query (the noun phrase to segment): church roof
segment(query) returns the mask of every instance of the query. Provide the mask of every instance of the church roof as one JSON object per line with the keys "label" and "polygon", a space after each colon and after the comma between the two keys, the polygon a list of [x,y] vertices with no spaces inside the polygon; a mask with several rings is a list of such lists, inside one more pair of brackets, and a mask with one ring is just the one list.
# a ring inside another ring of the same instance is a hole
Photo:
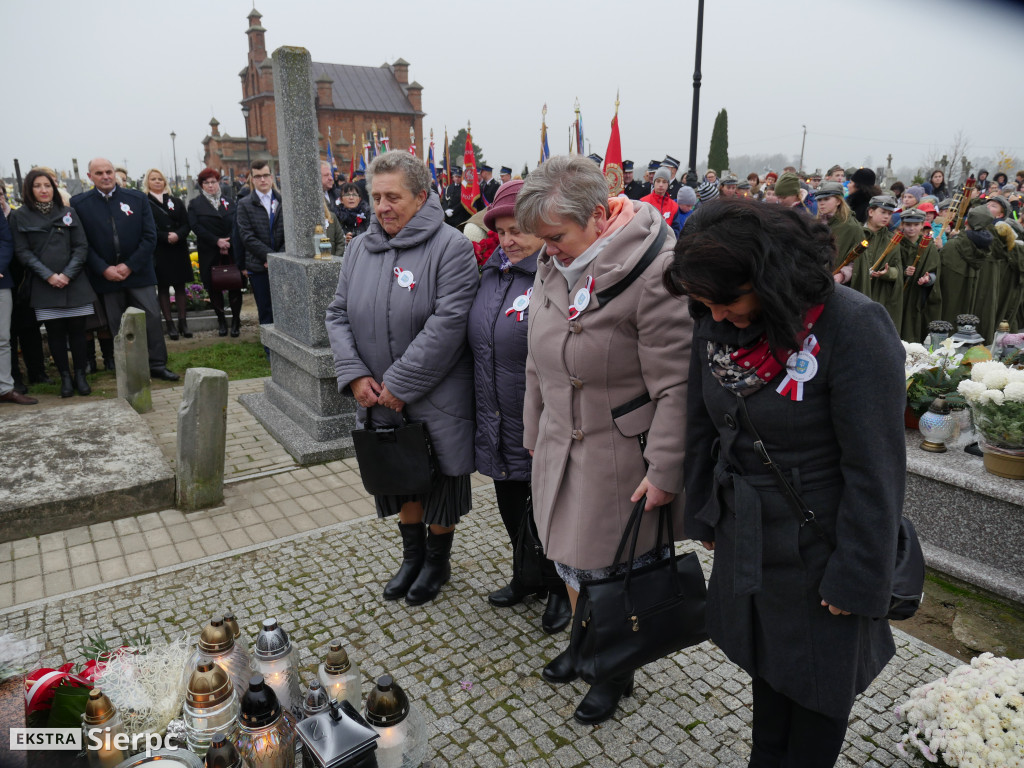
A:
{"label": "church roof", "polygon": [[333,80],[332,91],[334,108],[342,110],[414,115],[416,112],[409,101],[403,88],[396,80],[390,68],[385,68],[312,62],[312,73],[315,80],[327,76]]}

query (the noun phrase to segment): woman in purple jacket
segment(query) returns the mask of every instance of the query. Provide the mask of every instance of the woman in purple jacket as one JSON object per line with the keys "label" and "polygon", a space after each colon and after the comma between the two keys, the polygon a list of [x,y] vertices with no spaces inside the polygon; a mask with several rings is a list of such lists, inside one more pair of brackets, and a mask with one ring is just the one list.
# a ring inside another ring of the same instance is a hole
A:
{"label": "woman in purple jacket", "polygon": [[[470,312],[468,339],[473,356],[477,420],[475,438],[476,470],[493,479],[499,512],[513,547],[527,512],[527,502],[530,496],[531,456],[523,446],[523,411],[529,306],[536,270],[537,256],[543,244],[539,238],[521,231],[514,217],[515,200],[524,183],[516,179],[501,186],[484,217],[484,224],[498,235],[500,245],[482,267],[480,285]],[[567,594],[561,586],[551,592],[542,621],[544,632],[553,633],[565,628],[571,616]],[[522,582],[519,574],[514,572],[508,585],[490,594],[487,600],[496,607],[509,607],[519,603],[531,593],[543,598],[544,592]],[[551,563],[547,563],[554,583],[560,583]]]}

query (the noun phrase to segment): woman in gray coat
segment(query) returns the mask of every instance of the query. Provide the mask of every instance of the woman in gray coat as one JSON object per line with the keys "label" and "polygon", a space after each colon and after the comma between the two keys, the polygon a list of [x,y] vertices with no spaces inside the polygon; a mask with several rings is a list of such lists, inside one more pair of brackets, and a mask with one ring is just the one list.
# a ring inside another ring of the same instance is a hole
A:
{"label": "woman in gray coat", "polygon": [[[87,318],[94,314],[93,303],[97,298],[83,270],[88,252],[88,244],[76,210],[62,204],[55,179],[42,169],[34,168],[25,177],[23,192],[24,206],[12,212],[10,221],[13,232],[16,257],[27,269],[23,290],[27,290],[29,305],[34,311],[36,320],[45,323],[50,350],[61,379],[60,397],[70,397],[76,391],[81,395],[90,395],[91,388],[86,378],[87,352],[85,335]],[[67,350],[70,345],[74,374],[69,370]]]}
{"label": "woman in gray coat", "polygon": [[[688,296],[695,321],[686,418],[685,532],[715,554],[708,590],[707,619],[711,639],[753,679],[753,744],[749,766],[823,768],[834,765],[842,746],[854,697],[866,688],[895,653],[886,614],[889,607],[905,476],[902,410],[905,403],[904,351],[885,308],[851,289],[835,285],[830,272],[836,251],[827,226],[793,210],[741,200],[702,205],[688,222],[664,280],[672,292]],[[781,491],[777,476],[755,451],[754,431],[815,516],[816,524],[804,524],[804,517]]]}
{"label": "woman in gray coat", "polygon": [[455,525],[470,508],[470,476],[474,468],[473,369],[466,339],[468,314],[478,286],[478,272],[470,240],[446,225],[437,197],[429,193],[430,176],[424,164],[408,152],[392,151],[376,157],[367,172],[376,214],[367,232],[354,238],[347,249],[335,297],[325,316],[340,390],[356,397],[359,423],[400,425],[404,417],[426,425],[441,474],[426,496],[377,496],[378,516],[398,515],[403,545],[403,563],[384,589],[385,600],[404,598],[412,606],[433,600],[450,577],[449,563]]}

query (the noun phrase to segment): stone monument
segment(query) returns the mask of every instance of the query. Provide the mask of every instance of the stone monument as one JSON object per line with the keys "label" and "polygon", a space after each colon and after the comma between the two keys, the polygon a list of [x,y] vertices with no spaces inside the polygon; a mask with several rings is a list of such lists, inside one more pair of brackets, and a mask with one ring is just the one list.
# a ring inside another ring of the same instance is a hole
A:
{"label": "stone monument", "polygon": [[182,400],[178,410],[177,425],[176,497],[178,508],[189,510],[208,508],[219,505],[223,501],[224,463],[225,459],[228,386],[227,373],[216,369],[199,367],[187,369]]}
{"label": "stone monument", "polygon": [[312,236],[317,225],[323,223],[323,200],[319,169],[318,129],[311,85],[311,58],[307,49],[284,46],[273,52],[273,75],[278,135],[286,253],[270,254],[268,265],[275,324],[261,326],[261,339],[270,352],[272,376],[263,393],[244,395],[239,400],[300,464],[319,463],[354,455],[350,433],[355,423],[355,402],[339,393],[325,323],[326,308],[334,296],[341,269],[341,258],[314,259]]}
{"label": "stone monument", "polygon": [[125,398],[137,413],[145,413],[152,410],[152,399],[150,381],[146,323],[146,314],[140,309],[130,306],[122,315],[119,332],[114,340],[114,356],[118,397]]}

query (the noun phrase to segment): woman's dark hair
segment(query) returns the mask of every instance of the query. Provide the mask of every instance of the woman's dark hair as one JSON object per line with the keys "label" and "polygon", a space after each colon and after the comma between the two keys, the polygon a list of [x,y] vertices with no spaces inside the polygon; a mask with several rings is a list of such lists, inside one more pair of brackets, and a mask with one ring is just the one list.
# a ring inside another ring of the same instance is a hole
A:
{"label": "woman's dark hair", "polygon": [[[668,291],[675,296],[696,296],[716,304],[730,305],[746,293],[741,287],[750,284],[760,303],[760,314],[773,355],[782,362],[797,347],[796,336],[802,331],[802,318],[810,308],[825,301],[835,288],[830,269],[836,254],[834,240],[828,226],[797,209],[745,200],[719,200],[700,205],[688,220],[676,245],[673,260],[662,278]],[[690,300],[690,315],[699,319],[710,311],[702,302]]]}
{"label": "woman's dark hair", "polygon": [[56,205],[61,200],[57,183],[51,174],[40,168],[33,168],[28,172],[23,183],[22,197],[25,204],[32,210],[38,210],[38,203],[32,191],[33,184],[37,178],[44,177],[49,180],[53,193],[52,202]]}
{"label": "woman's dark hair", "polygon": [[339,197],[345,196],[350,193],[360,194],[359,188],[356,184],[349,182],[342,184],[339,188]]}
{"label": "woman's dark hair", "polygon": [[894,193],[897,198],[901,197],[907,188],[901,181],[896,181],[890,186],[890,190]]}
{"label": "woman's dark hair", "polygon": [[1007,174],[1001,171],[999,171],[994,175],[993,180],[999,183],[1001,186],[1006,184],[1008,179]]}

